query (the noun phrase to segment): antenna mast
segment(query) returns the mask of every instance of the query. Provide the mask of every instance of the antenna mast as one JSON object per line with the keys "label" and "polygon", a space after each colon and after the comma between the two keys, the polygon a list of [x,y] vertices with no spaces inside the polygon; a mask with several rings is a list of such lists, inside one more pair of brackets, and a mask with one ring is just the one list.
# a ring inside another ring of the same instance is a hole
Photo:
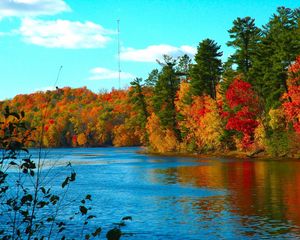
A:
{"label": "antenna mast", "polygon": [[118,18],[117,22],[117,26],[118,42],[118,73],[119,87],[119,91],[121,88],[121,71],[120,56],[120,21]]}
{"label": "antenna mast", "polygon": [[57,87],[57,85],[61,72],[63,68],[63,66],[61,65],[58,72],[56,80],[54,86]]}

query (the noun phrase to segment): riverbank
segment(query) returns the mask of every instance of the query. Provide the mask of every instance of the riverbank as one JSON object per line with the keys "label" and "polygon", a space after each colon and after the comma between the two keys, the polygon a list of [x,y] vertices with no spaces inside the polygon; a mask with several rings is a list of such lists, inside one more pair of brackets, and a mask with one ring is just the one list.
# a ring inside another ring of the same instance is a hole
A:
{"label": "riverbank", "polygon": [[291,159],[300,160],[300,156],[299,154],[295,155],[284,154],[281,156],[272,156],[268,154],[264,151],[250,152],[228,151],[224,152],[219,152],[199,153],[177,152],[169,152],[161,153],[153,151],[150,150],[145,147],[143,150],[138,151],[138,153],[151,155],[158,156],[169,156],[171,157],[176,156],[181,157],[202,158],[225,158],[246,159],[268,159],[272,158],[272,160],[276,159],[280,160],[285,159]]}

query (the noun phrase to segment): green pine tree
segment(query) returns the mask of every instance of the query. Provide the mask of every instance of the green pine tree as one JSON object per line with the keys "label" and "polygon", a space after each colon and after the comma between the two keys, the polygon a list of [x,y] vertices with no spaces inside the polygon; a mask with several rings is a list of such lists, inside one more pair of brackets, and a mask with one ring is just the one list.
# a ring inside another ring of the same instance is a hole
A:
{"label": "green pine tree", "polygon": [[249,17],[239,18],[233,21],[233,27],[228,31],[232,40],[227,42],[227,45],[232,47],[236,49],[235,53],[231,57],[232,63],[237,65],[237,73],[242,73],[245,79],[245,80],[249,81],[248,76],[249,71],[253,64],[253,59],[256,54],[258,45],[260,41],[261,37],[261,30],[255,26],[255,20]]}
{"label": "green pine tree", "polygon": [[133,105],[134,106],[134,110],[138,112],[137,120],[140,125],[142,129],[144,129],[146,125],[147,119],[149,115],[148,111],[147,110],[147,106],[145,98],[143,91],[143,88],[141,82],[142,82],[142,78],[136,78],[129,84],[131,84],[131,88],[129,92],[129,95],[130,101]]}
{"label": "green pine tree", "polygon": [[216,86],[220,79],[222,71],[222,63],[220,58],[223,53],[219,51],[221,46],[218,46],[216,42],[210,39],[206,39],[199,43],[198,50],[195,56],[195,61],[196,63],[191,66],[190,73],[191,81],[190,79],[191,89],[191,95],[195,96],[200,95],[207,94],[214,98],[215,100],[216,96]]}
{"label": "green pine tree", "polygon": [[177,125],[175,105],[176,94],[179,87],[180,79],[177,74],[175,70],[176,64],[176,60],[173,59],[165,55],[164,59],[165,63],[161,63],[162,69],[158,76],[158,79],[154,89],[153,104],[154,110],[157,115],[160,119],[161,123],[163,127],[169,127],[176,131]]}
{"label": "green pine tree", "polygon": [[257,57],[255,57],[253,70],[250,77],[254,80],[253,84],[259,94],[265,101],[265,107],[267,111],[271,108],[277,108],[280,104],[280,98],[284,92],[288,92],[287,83],[287,78],[288,76],[287,71],[289,66],[300,53],[300,31],[299,27],[300,19],[300,10],[298,9],[293,10],[285,7],[279,7],[276,14],[271,17],[267,25],[263,27],[262,41],[259,45]]}
{"label": "green pine tree", "polygon": [[156,84],[158,80],[159,72],[159,70],[157,69],[153,69],[149,74],[147,79],[145,81],[145,85],[148,87],[154,87]]}

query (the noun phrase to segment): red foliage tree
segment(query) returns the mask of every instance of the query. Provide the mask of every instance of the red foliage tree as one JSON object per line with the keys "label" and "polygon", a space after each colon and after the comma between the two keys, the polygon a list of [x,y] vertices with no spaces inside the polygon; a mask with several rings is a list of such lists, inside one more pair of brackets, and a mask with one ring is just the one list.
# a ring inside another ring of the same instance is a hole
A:
{"label": "red foliage tree", "polygon": [[226,126],[226,130],[234,130],[243,134],[242,142],[243,148],[247,149],[253,143],[254,131],[258,125],[258,121],[256,121],[256,115],[259,111],[258,106],[258,98],[253,89],[250,83],[244,81],[237,77],[231,84],[226,92],[226,101],[229,107],[229,111],[222,115],[229,117]]}

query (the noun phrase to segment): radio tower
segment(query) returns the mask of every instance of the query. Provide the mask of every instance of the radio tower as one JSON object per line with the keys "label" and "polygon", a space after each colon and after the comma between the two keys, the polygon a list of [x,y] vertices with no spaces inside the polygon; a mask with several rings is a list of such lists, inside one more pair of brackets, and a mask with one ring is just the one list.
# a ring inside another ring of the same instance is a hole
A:
{"label": "radio tower", "polygon": [[119,87],[119,91],[121,88],[121,72],[120,57],[120,21],[118,18],[117,23],[117,27],[118,43],[118,73]]}

